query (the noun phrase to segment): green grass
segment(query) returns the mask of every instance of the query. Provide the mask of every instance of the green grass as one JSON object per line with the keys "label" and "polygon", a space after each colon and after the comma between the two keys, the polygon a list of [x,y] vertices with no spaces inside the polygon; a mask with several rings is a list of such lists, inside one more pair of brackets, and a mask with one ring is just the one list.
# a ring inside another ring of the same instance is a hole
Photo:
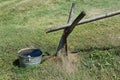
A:
{"label": "green grass", "polygon": [[45,29],[48,28],[59,25],[66,24],[68,18],[69,12],[72,2],[76,2],[77,5],[74,18],[83,10],[88,14],[85,18],[87,18],[95,16],[109,12],[119,10],[120,4],[119,6],[120,2],[119,0],[0,0],[0,55],[0,80],[119,80],[120,78],[120,23],[120,17],[119,15],[117,16],[91,23],[85,24],[75,28],[71,35],[69,36],[68,41],[68,50],[74,52],[79,52],[80,54],[79,53],[80,60],[78,66],[78,70],[73,73],[69,74],[65,73],[63,69],[55,63],[50,61],[47,61],[36,67],[32,68],[21,68],[13,65],[13,63],[18,57],[17,51],[21,49],[30,46],[34,46],[42,50],[44,55],[46,51],[47,52],[51,54],[55,54],[58,43],[62,33],[62,31],[60,31],[48,34],[45,33]]}

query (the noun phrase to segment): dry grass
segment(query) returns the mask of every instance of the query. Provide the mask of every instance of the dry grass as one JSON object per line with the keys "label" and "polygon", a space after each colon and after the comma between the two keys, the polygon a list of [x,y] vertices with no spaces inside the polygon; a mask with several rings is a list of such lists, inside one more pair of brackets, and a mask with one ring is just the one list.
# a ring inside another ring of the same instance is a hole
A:
{"label": "dry grass", "polygon": [[79,64],[78,60],[79,62],[79,57],[78,53],[68,53],[68,56],[63,56],[63,55],[55,57],[48,57],[47,62],[48,62],[52,63],[50,62],[57,64],[57,68],[58,67],[63,71],[65,71],[65,73],[70,74],[76,72],[78,69],[78,62]]}

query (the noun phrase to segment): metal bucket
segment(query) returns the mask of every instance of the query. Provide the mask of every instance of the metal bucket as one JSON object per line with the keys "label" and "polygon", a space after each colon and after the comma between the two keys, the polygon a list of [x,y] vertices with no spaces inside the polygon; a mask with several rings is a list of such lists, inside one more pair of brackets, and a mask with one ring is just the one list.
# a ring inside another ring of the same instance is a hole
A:
{"label": "metal bucket", "polygon": [[33,66],[37,65],[41,63],[42,56],[42,52],[38,49],[32,48],[23,48],[25,49],[20,49],[22,50],[18,51],[19,57],[19,62],[21,67]]}

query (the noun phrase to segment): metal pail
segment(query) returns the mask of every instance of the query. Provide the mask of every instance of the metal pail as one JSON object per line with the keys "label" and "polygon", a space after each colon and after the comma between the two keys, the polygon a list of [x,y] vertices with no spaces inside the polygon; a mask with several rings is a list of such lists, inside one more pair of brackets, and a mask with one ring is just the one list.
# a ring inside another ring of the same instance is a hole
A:
{"label": "metal pail", "polygon": [[22,50],[18,51],[19,57],[19,62],[21,67],[33,66],[37,65],[41,63],[42,55],[42,54],[41,50],[33,48],[23,48],[25,49],[20,49]]}

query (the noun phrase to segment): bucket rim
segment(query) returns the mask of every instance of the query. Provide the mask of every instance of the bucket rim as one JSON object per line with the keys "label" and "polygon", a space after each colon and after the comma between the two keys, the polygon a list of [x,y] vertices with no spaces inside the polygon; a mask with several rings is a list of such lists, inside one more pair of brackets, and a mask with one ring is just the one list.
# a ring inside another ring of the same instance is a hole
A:
{"label": "bucket rim", "polygon": [[24,48],[22,49],[21,49],[18,51],[19,57],[27,58],[29,57],[21,55],[23,51],[32,50],[39,50],[41,54],[39,55],[41,56],[30,57],[32,58],[36,58],[42,56],[42,51],[40,49],[36,48]]}

